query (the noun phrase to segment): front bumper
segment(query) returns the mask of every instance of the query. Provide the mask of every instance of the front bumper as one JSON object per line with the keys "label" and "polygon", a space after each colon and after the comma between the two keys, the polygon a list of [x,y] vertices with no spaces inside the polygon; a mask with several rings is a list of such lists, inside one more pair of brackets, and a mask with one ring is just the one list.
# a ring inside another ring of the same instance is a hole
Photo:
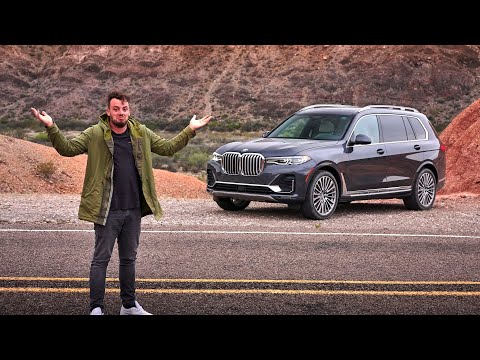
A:
{"label": "front bumper", "polygon": [[275,202],[286,203],[296,203],[303,202],[305,197],[306,187],[305,179],[308,173],[311,169],[311,164],[291,165],[276,165],[266,166],[261,174],[257,176],[231,175],[225,174],[222,170],[220,164],[214,161],[210,161],[207,166],[207,192],[211,194],[214,198],[228,197],[238,199],[253,201]]}

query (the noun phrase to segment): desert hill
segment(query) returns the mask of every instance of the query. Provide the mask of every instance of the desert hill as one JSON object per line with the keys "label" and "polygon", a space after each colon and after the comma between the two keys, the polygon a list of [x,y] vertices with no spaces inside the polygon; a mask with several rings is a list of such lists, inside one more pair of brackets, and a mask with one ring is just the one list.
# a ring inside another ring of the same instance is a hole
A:
{"label": "desert hill", "polygon": [[477,98],[480,90],[480,45],[144,45],[0,45],[0,86],[2,93],[0,100],[0,130],[10,122],[32,119],[29,110],[32,106],[48,111],[56,120],[76,120],[95,124],[100,113],[104,111],[107,93],[114,89],[125,91],[132,95],[132,114],[143,121],[157,121],[180,129],[193,114],[212,113],[217,120],[229,120],[258,127],[253,130],[265,130],[299,108],[315,103],[338,103],[362,106],[369,104],[393,104],[415,107],[427,114],[434,124],[444,128],[457,115]]}
{"label": "desert hill", "polygon": [[[0,135],[0,193],[46,193],[81,194],[86,163],[87,155],[81,155],[74,157],[62,157],[51,147],[11,137]],[[206,185],[202,181],[193,176],[179,173],[174,173],[158,169],[154,169],[157,194],[160,197],[189,198],[210,198],[205,189]],[[56,170],[48,178],[48,172],[42,171],[41,165],[46,166],[50,161]]]}
{"label": "desert hill", "polygon": [[480,194],[480,99],[478,99],[454,118],[447,128],[444,129],[440,136],[441,141],[446,145],[447,163],[447,178],[445,186],[441,193],[449,193],[468,192]]}

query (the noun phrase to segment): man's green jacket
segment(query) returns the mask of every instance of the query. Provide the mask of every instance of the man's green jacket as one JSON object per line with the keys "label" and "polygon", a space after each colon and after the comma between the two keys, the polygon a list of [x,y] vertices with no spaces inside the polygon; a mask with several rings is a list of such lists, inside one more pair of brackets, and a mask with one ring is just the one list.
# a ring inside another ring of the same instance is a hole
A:
{"label": "man's green jacket", "polygon": [[[108,114],[102,114],[99,123],[89,127],[76,137],[68,139],[64,136],[55,123],[47,129],[48,136],[54,147],[60,155],[71,157],[84,153],[88,154],[86,169],[78,215],[79,219],[105,225],[111,202],[113,186],[113,155],[114,147]],[[157,198],[152,167],[152,152],[161,155],[170,156],[185,147],[190,139],[195,136],[195,132],[188,126],[172,139],[164,139],[130,116],[128,120],[128,127],[131,137],[134,157],[136,166],[141,179],[142,194],[141,198],[142,216],[153,214],[156,220],[160,219],[163,212]]]}

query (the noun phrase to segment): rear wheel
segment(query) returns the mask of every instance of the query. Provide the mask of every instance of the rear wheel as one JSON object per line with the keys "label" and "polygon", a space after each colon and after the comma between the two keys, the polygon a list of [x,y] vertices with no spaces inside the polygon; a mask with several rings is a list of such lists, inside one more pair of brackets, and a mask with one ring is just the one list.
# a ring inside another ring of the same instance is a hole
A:
{"label": "rear wheel", "polygon": [[432,171],[425,168],[420,171],[416,179],[410,196],[402,199],[407,209],[412,210],[425,210],[430,209],[433,205],[436,195],[436,180],[434,175]]}
{"label": "rear wheel", "polygon": [[230,198],[219,198],[215,200],[219,207],[220,207],[225,210],[230,211],[235,211],[244,210],[250,203],[250,201],[238,199]]}
{"label": "rear wheel", "polygon": [[332,216],[338,204],[339,195],[338,184],[334,176],[329,171],[320,171],[313,178],[308,188],[305,200],[302,206],[302,212],[304,216],[308,218],[324,220]]}

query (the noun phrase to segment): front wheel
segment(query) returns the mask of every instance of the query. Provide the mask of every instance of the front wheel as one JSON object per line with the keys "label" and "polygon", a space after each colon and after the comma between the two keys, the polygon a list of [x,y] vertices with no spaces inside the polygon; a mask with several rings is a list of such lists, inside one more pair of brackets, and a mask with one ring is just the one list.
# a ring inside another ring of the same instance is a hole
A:
{"label": "front wheel", "polygon": [[407,209],[412,210],[425,210],[430,209],[433,205],[436,195],[436,180],[434,175],[432,171],[425,168],[420,171],[416,179],[410,196],[402,199]]}
{"label": "front wheel", "polygon": [[313,178],[307,190],[305,200],[302,206],[302,212],[305,217],[313,219],[318,219],[322,220],[327,219],[332,216],[338,204],[339,194],[338,183],[334,176],[329,171],[320,171]]}
{"label": "front wheel", "polygon": [[215,200],[219,207],[220,207],[225,210],[230,211],[237,211],[244,210],[250,203],[250,201],[238,199],[230,198],[219,198]]}

